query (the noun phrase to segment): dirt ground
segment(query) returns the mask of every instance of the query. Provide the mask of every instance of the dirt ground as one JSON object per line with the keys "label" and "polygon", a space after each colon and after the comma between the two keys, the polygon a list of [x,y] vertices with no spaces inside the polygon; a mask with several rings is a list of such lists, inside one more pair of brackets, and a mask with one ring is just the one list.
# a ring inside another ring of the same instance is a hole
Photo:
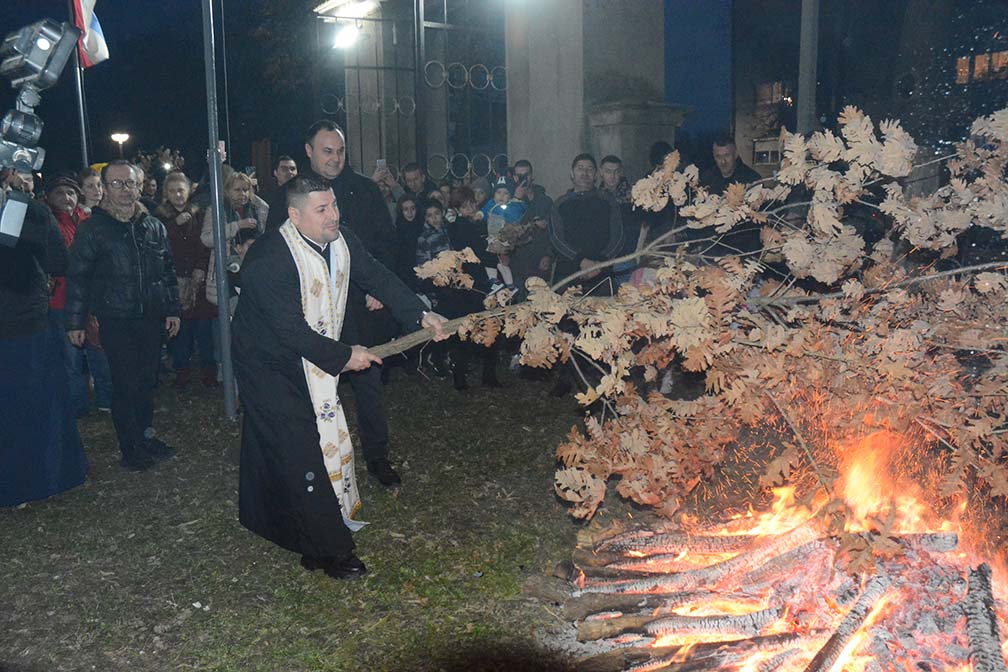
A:
{"label": "dirt ground", "polygon": [[[552,493],[553,450],[581,416],[574,400],[550,398],[548,382],[530,382],[504,372],[504,389],[456,392],[447,381],[407,375],[399,368],[386,391],[393,436],[391,453],[405,484],[396,498],[370,478],[358,458],[358,478],[368,527],[354,536],[371,574],[357,582],[339,582],[302,570],[297,557],[247,532],[237,522],[239,429],[223,417],[218,391],[194,389],[180,393],[166,383],[157,390],[156,425],[180,455],[151,471],[134,475],[120,468],[110,418],[100,414],[80,420],[92,472],[83,486],[50,499],[0,511],[2,582],[0,586],[0,669],[4,672],[67,670],[349,670],[562,669],[542,647],[538,632],[568,628],[549,606],[522,596],[521,584],[530,574],[546,572],[572,552],[578,527]],[[352,392],[343,390],[352,425]]]}

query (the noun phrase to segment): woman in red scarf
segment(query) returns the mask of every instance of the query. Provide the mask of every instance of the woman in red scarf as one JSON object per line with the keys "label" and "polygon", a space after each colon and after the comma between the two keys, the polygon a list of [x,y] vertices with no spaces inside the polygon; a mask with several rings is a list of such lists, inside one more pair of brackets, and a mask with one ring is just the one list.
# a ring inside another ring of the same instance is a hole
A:
{"label": "woman in red scarf", "polygon": [[[96,404],[99,411],[110,412],[111,404],[111,377],[106,356],[97,339],[97,325],[88,331],[92,334],[83,348],[78,348],[67,341],[63,318],[65,305],[66,281],[65,277],[53,277],[50,282],[49,320],[53,335],[64,343],[66,366],[70,384],[71,401],[78,418],[90,413],[89,375],[93,378]],[[74,175],[70,173],[59,173],[45,183],[45,200],[56,219],[68,248],[72,243],[78,228],[89,216],[90,209],[85,210],[81,203],[82,190]]]}

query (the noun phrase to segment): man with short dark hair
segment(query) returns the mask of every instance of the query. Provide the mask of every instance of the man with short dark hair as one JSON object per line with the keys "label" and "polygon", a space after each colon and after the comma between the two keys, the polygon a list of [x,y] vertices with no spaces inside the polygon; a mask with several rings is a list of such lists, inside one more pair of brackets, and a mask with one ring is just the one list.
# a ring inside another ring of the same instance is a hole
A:
{"label": "man with short dark hair", "polygon": [[[396,245],[394,226],[377,185],[367,177],[356,172],[349,166],[346,155],[345,136],[339,126],[329,120],[320,120],[311,126],[306,134],[305,151],[311,166],[305,175],[321,180],[334,191],[340,210],[341,227],[352,231],[368,253],[387,268],[393,268]],[[370,473],[385,487],[398,487],[400,479],[388,460],[389,429],[384,404],[380,367],[375,366],[347,376],[355,395],[362,451]],[[349,343],[373,346],[390,340],[398,332],[396,322],[378,299],[365,293],[357,285],[351,286],[347,302],[347,324],[344,330],[344,340]],[[267,229],[272,230],[279,228],[287,218],[289,210],[285,204],[274,202],[271,206]],[[287,184],[281,192],[286,200]]]}
{"label": "man with short dark hair", "polygon": [[79,348],[83,345],[88,314],[93,312],[99,323],[101,342],[108,359],[112,381],[112,415],[124,467],[133,471],[146,470],[158,460],[171,457],[175,451],[156,437],[153,426],[153,397],[162,338],[166,331],[169,338],[176,336],[180,325],[180,309],[173,261],[165,225],[138,204],[141,185],[136,168],[127,161],[119,160],[107,164],[101,172],[106,194],[100,205],[94,208],[87,224],[78,230],[70,249],[70,266],[67,274],[66,323],[69,341]]}
{"label": "man with short dark hair", "polygon": [[712,153],[715,165],[701,175],[700,182],[711,193],[722,195],[729,184],[734,183],[740,183],[746,185],[759,180],[761,176],[754,170],[743,162],[738,155],[734,139],[730,134],[722,133],[715,138],[712,147]]}
{"label": "man with short dark hair", "polygon": [[[599,163],[600,189],[613,197],[619,207],[623,229],[623,244],[618,256],[624,256],[634,251],[639,240],[641,228],[640,216],[634,210],[631,194],[631,187],[624,173],[622,161],[617,155],[606,155]],[[623,282],[627,280],[638,263],[632,260],[614,266],[617,282]]]}
{"label": "man with short dark hair", "polygon": [[[623,232],[619,207],[611,195],[595,187],[597,165],[593,155],[585,153],[575,157],[571,165],[571,177],[573,188],[555,201],[550,226],[550,239],[557,257],[554,279],[562,279],[579,271],[583,271],[617,255],[622,246]],[[607,295],[611,293],[612,268],[591,271],[574,281],[594,295]]]}
{"label": "man with short dark hair", "polygon": [[426,200],[431,191],[438,189],[436,185],[426,177],[424,169],[417,162],[410,162],[405,165],[402,170],[402,174],[405,191],[418,198]]}
{"label": "man with short dark hair", "polygon": [[[284,548],[301,554],[301,565],[310,571],[321,569],[333,579],[359,578],[368,570],[355,554],[351,531],[363,525],[353,519],[360,503],[354,475],[353,450],[338,394],[338,376],[345,372],[366,370],[382,361],[363,347],[344,339],[344,309],[350,284],[360,284],[364,292],[381,300],[405,328],[434,328],[438,340],[445,338],[443,317],[424,311],[424,305],[393,273],[374,260],[354,233],[341,227],[341,214],[328,180],[313,175],[297,177],[287,184],[288,218],[281,227],[259,238],[246,255],[240,268],[242,288],[233,324],[235,373],[244,408],[240,476],[240,521],[245,527]],[[331,174],[338,164],[342,170],[342,146],[323,136],[312,148],[313,168]]]}
{"label": "man with short dark hair", "polygon": [[528,241],[511,251],[509,264],[515,285],[522,293],[525,289],[525,282],[531,277],[549,278],[553,260],[548,231],[547,231],[553,208],[553,201],[547,194],[543,187],[535,183],[534,172],[531,162],[523,158],[514,164],[514,178],[517,185],[514,196],[526,202],[526,210],[521,223],[531,225],[527,234]]}
{"label": "man with short dark hair", "polygon": [[[723,195],[728,186],[733,183],[747,185],[762,179],[759,174],[744,163],[738,155],[734,139],[729,133],[720,133],[715,139],[712,146],[712,153],[715,165],[700,176],[700,185],[713,194]],[[715,257],[754,253],[762,247],[758,226],[751,222],[740,222],[730,231],[723,235],[718,243],[706,242],[696,243],[690,247],[691,251]],[[687,233],[687,240],[695,240],[715,235],[714,226],[701,229],[690,229]]]}
{"label": "man with short dark hair", "polygon": [[280,155],[274,163],[273,170],[273,175],[275,179],[277,187],[282,187],[293,178],[297,176],[298,172],[298,168],[294,159],[287,155]]}

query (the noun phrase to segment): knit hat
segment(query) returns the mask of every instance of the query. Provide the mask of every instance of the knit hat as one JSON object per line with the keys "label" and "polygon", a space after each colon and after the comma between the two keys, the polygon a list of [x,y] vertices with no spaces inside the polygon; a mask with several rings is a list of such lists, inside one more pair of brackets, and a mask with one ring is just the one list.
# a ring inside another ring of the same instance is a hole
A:
{"label": "knit hat", "polygon": [[515,186],[515,181],[506,175],[501,175],[494,184],[494,191],[501,189],[507,189],[510,196],[514,196]]}
{"label": "knit hat", "polygon": [[63,186],[72,187],[80,196],[81,192],[81,187],[75,176],[72,172],[60,172],[55,174],[46,180],[44,186],[44,192],[48,193],[58,187]]}
{"label": "knit hat", "polygon": [[480,177],[472,181],[471,187],[474,191],[478,190],[489,196],[492,195],[492,191],[490,183],[486,178]]}

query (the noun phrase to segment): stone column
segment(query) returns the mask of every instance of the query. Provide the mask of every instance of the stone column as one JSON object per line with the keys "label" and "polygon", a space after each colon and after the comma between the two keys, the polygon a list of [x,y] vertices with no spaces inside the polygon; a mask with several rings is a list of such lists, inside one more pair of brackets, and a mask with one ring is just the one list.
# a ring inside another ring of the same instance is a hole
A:
{"label": "stone column", "polygon": [[[636,116],[631,126],[642,127],[639,117],[651,109],[646,104],[662,104],[664,97],[664,3],[656,0],[551,0],[547,1],[510,2],[507,6],[508,144],[510,163],[523,158],[532,161],[538,181],[553,195],[562,193],[569,188],[570,161],[577,153],[602,151],[603,143],[590,128],[588,115],[595,106],[630,104],[634,111],[625,117]],[[620,133],[620,157],[635,166],[645,159],[651,141],[661,138],[671,141],[671,136],[649,138]],[[606,138],[616,137],[607,130]]]}
{"label": "stone column", "polygon": [[552,194],[562,193],[569,187],[569,166],[571,158],[585,147],[584,81],[582,0],[552,0],[548,2],[524,2],[508,3],[506,14],[506,64],[508,75],[507,114],[509,162],[513,165],[516,160],[527,159],[533,164],[537,181]]}

